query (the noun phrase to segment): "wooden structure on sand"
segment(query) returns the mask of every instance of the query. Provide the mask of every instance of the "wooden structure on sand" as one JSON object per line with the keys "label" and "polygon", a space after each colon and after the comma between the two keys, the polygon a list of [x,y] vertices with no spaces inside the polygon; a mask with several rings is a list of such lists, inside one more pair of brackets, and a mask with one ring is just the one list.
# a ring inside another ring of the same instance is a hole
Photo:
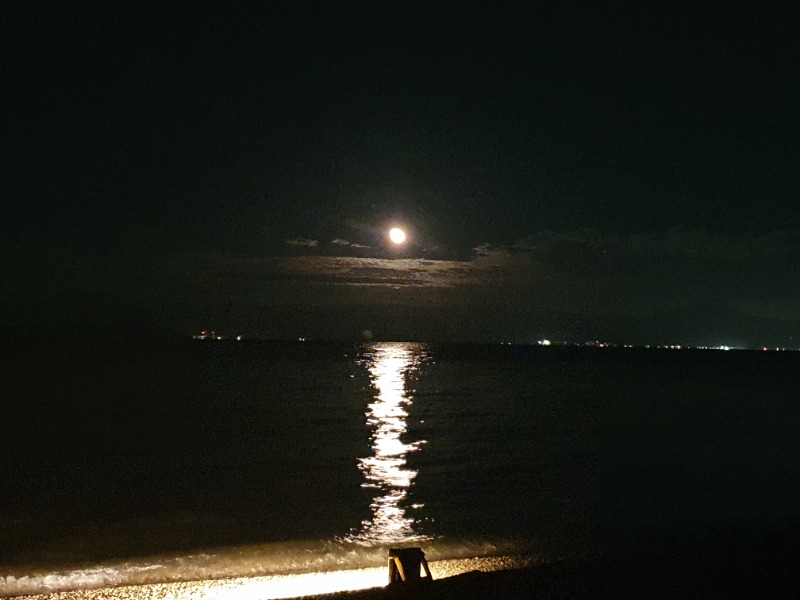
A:
{"label": "wooden structure on sand", "polygon": [[[389,585],[404,584],[414,584],[432,581],[432,576],[426,560],[424,552],[418,547],[412,547],[410,548],[394,548],[389,550],[388,567],[389,565]],[[425,572],[425,577],[421,577],[421,570]]]}

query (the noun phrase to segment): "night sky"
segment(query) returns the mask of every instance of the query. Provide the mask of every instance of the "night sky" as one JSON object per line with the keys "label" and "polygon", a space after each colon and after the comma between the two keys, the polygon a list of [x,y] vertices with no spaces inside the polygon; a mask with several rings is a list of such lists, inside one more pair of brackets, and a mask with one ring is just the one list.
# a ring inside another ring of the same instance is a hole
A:
{"label": "night sky", "polygon": [[[435,8],[403,3],[321,3],[273,7],[199,1],[187,7],[99,2],[19,3],[5,11],[0,42],[2,77],[2,285],[0,327],[96,330],[129,318],[187,335],[206,328],[249,337],[358,339],[367,328],[379,339],[513,341],[602,339],[613,342],[800,346],[800,48],[797,13],[789,2],[705,5],[701,3],[528,3],[523,7],[463,4]],[[410,233],[406,245],[391,248],[385,233],[396,224]]]}

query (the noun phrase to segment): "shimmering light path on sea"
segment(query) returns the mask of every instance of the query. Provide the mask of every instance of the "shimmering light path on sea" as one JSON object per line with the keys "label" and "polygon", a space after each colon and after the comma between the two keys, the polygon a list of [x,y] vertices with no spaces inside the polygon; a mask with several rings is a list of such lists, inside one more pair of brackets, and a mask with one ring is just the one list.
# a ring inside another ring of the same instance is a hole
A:
{"label": "shimmering light path on sea", "polygon": [[373,545],[394,545],[426,540],[415,532],[415,519],[407,514],[405,502],[417,472],[407,466],[407,455],[419,450],[425,440],[407,441],[409,409],[413,402],[406,389],[406,377],[417,370],[425,354],[418,345],[403,343],[384,343],[375,345],[367,354],[364,363],[369,370],[376,393],[374,398],[367,408],[366,419],[371,432],[372,444],[372,455],[358,459],[359,467],[365,478],[363,487],[373,489],[375,494],[371,504],[372,518],[362,523],[361,530],[350,535],[349,541]]}
{"label": "shimmering light path on sea", "polygon": [[[26,600],[107,600],[111,599],[128,600],[264,600],[305,596],[386,586],[388,572],[386,568],[360,569],[277,576],[247,577],[216,580],[162,583],[73,591],[17,597]],[[532,557],[510,557],[506,556],[434,561],[430,565],[434,580],[477,570],[486,572],[531,566],[537,560]]]}

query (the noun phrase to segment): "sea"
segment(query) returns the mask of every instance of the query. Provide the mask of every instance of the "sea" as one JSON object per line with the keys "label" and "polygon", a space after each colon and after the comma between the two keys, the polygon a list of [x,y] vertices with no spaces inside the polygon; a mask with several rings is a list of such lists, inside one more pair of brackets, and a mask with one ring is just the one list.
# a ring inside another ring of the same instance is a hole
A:
{"label": "sea", "polygon": [[381,569],[391,547],[420,546],[432,562],[501,557],[533,557],[538,560],[611,555],[667,538],[701,536],[712,531],[773,531],[800,523],[800,352],[782,352],[389,342],[373,343],[58,338],[3,342],[0,459],[0,596],[44,595],[122,586]]}

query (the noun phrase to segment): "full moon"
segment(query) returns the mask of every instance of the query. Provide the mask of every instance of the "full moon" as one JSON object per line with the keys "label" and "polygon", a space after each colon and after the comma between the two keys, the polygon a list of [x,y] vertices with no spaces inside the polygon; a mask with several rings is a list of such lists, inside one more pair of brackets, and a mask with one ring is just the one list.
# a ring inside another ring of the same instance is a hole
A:
{"label": "full moon", "polygon": [[396,244],[402,244],[406,239],[406,233],[401,229],[396,227],[389,230],[389,237],[392,242]]}

